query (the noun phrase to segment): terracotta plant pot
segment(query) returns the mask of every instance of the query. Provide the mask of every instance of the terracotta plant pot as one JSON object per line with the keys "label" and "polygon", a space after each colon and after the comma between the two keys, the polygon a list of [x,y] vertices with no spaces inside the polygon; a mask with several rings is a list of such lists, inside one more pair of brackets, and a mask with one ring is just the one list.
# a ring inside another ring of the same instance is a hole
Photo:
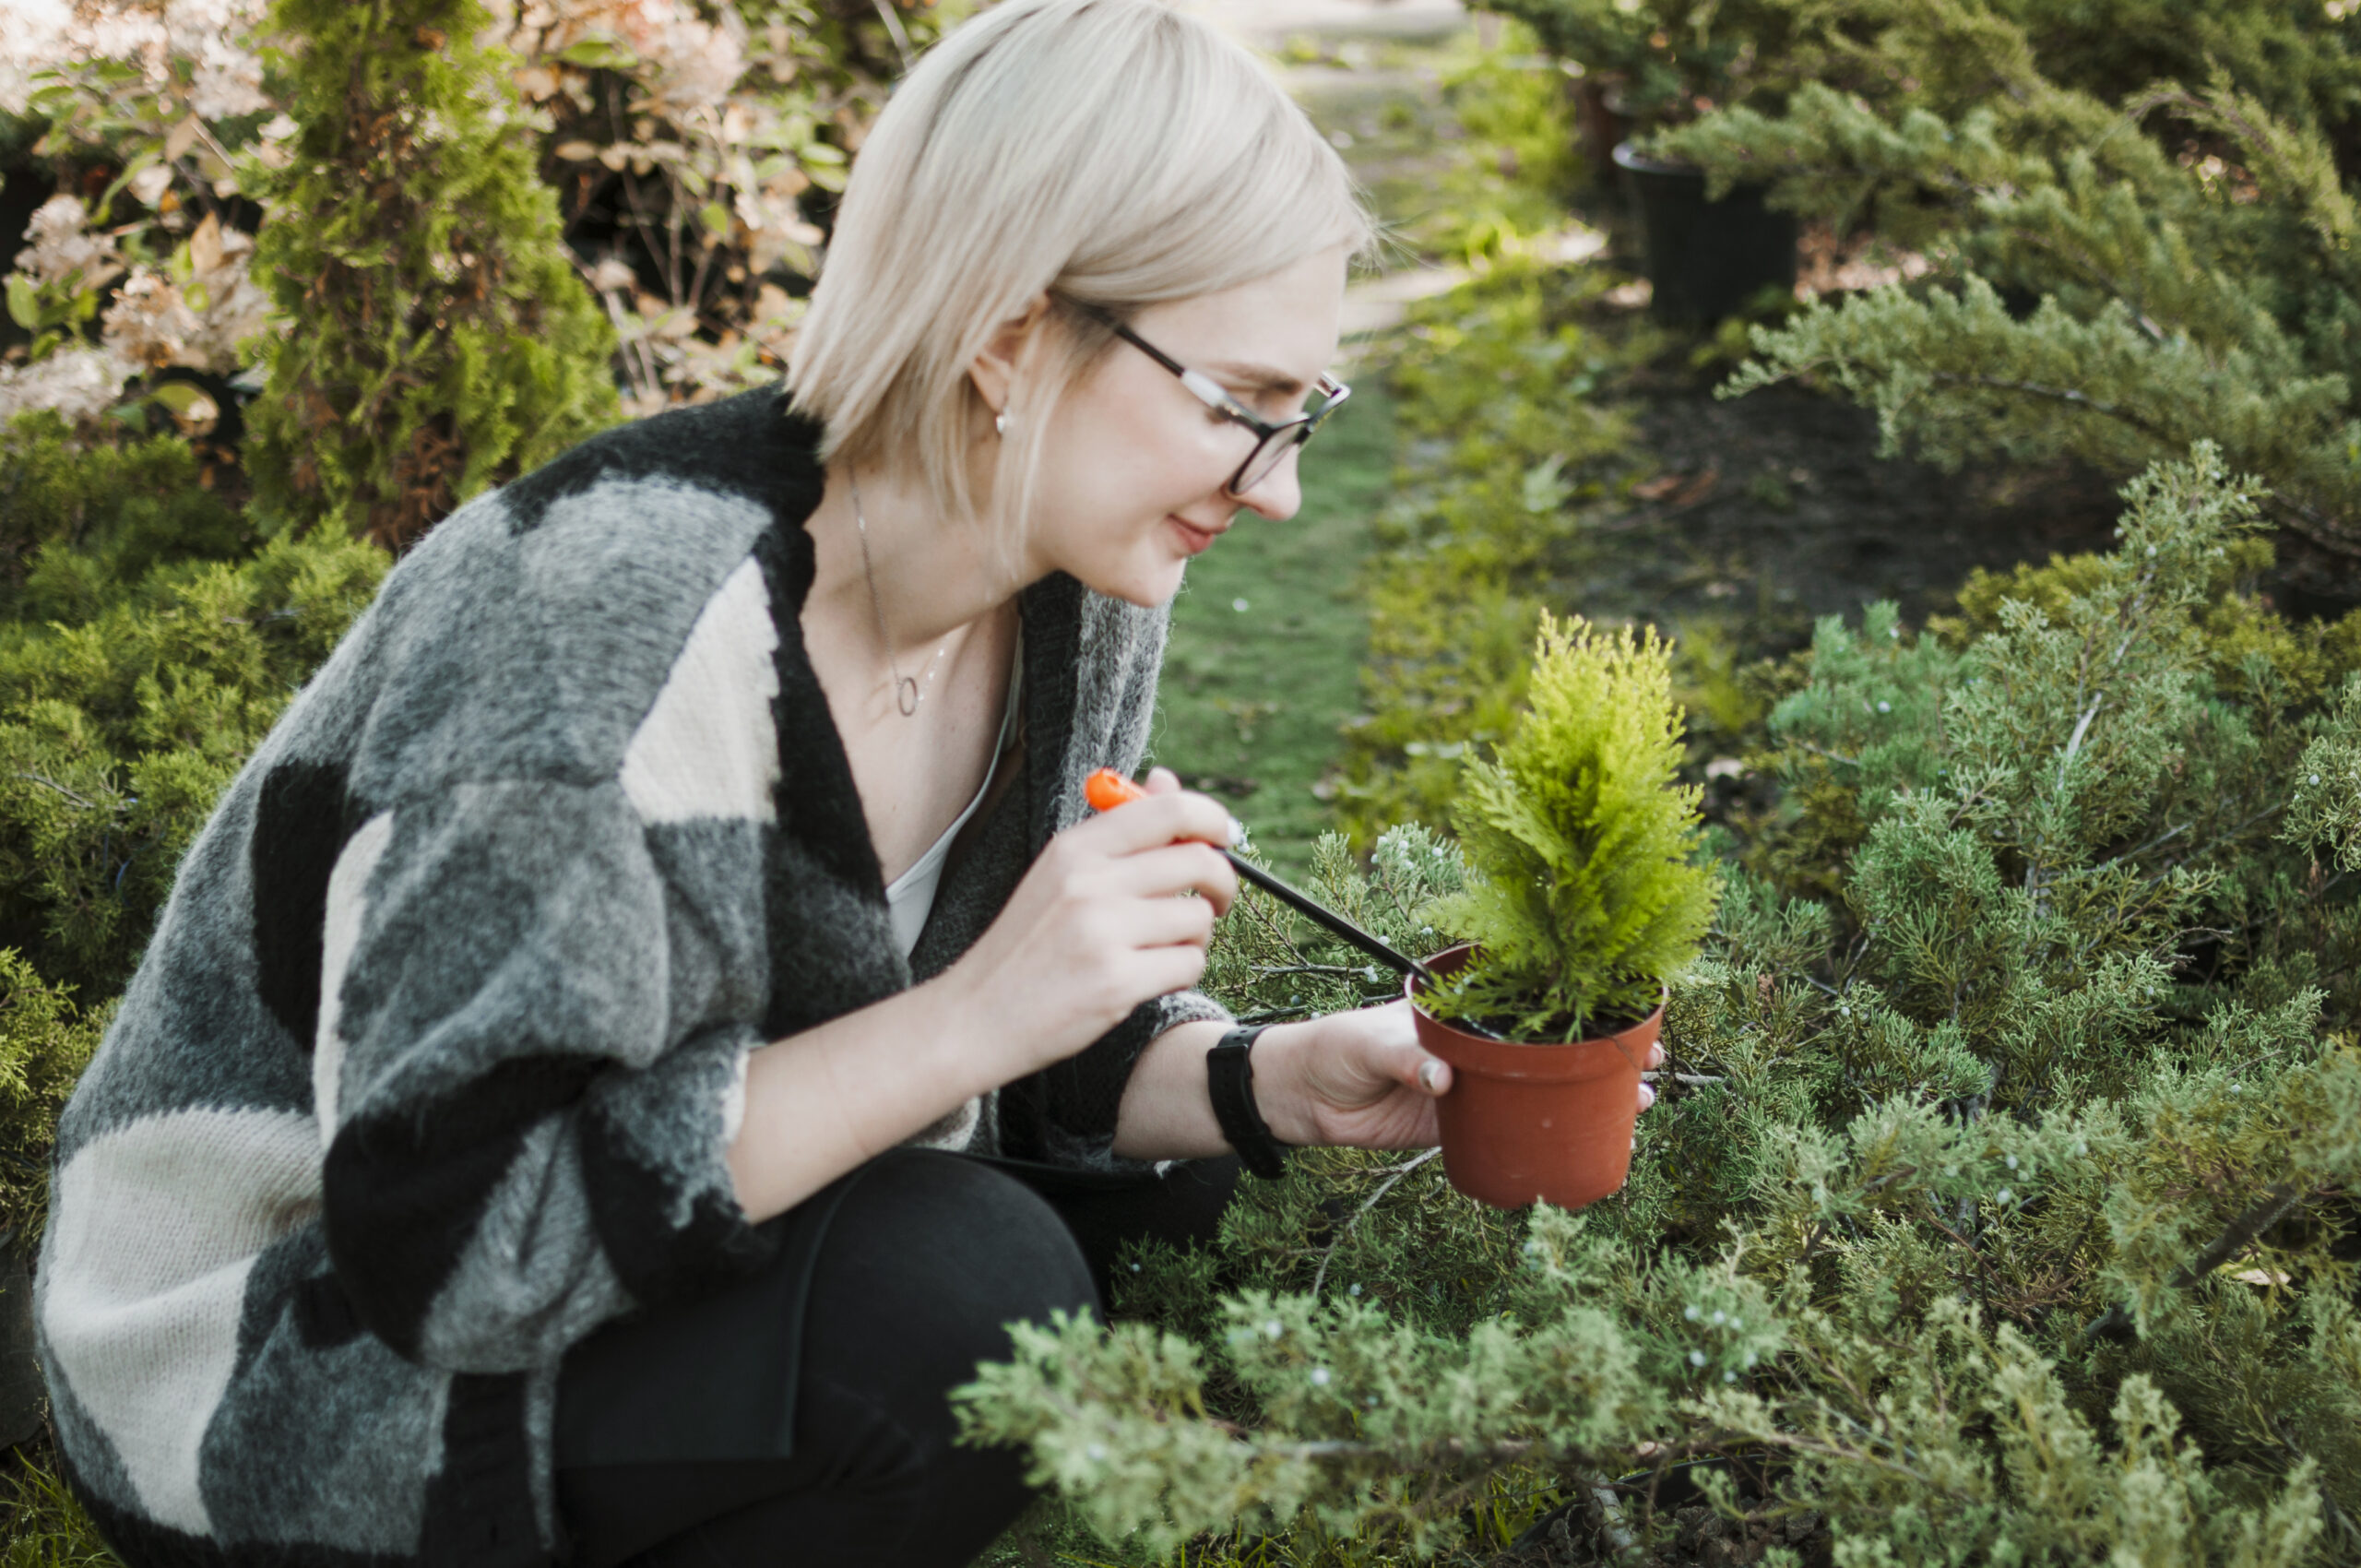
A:
{"label": "terracotta plant pot", "polygon": [[[1420,1045],[1453,1066],[1453,1085],[1438,1103],[1444,1165],[1451,1183],[1464,1194],[1497,1207],[1515,1207],[1541,1199],[1568,1209],[1584,1206],[1619,1190],[1628,1175],[1642,1067],[1660,1033],[1664,1008],[1618,1034],[1572,1044],[1501,1042],[1471,1035],[1433,1017],[1419,1005],[1420,986],[1414,977],[1406,982]],[[1465,963],[1473,949],[1462,944],[1426,961],[1437,974],[1449,974]]]}

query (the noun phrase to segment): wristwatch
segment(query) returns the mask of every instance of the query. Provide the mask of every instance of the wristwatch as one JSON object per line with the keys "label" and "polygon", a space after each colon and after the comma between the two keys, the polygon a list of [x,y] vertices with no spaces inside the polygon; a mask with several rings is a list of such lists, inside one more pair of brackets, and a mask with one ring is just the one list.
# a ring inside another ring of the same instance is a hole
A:
{"label": "wristwatch", "polygon": [[1240,1027],[1231,1028],[1208,1052],[1208,1087],[1212,1108],[1221,1130],[1248,1172],[1264,1179],[1278,1179],[1284,1172],[1284,1146],[1274,1136],[1258,1110],[1252,1089],[1252,1046],[1266,1026]]}

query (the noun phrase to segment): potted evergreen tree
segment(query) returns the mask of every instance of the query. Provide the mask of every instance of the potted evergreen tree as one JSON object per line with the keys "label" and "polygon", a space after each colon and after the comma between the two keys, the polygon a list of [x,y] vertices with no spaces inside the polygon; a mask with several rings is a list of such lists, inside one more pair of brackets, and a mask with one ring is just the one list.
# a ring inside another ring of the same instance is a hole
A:
{"label": "potted evergreen tree", "polygon": [[1671,699],[1668,647],[1652,632],[1601,631],[1574,617],[1561,624],[1544,612],[1530,687],[1530,708],[1489,760],[1471,754],[1454,816],[1470,870],[1466,889],[1438,905],[1438,925],[1470,939],[1430,961],[1437,985],[1411,984],[1421,1044],[1453,1066],[1454,1086],[1440,1103],[1444,1164],[1454,1187],[1487,1203],[1512,1207],[1539,1198],[1574,1208],[1617,1190],[1628,1172],[1640,1071],[1660,1028],[1666,984],[1692,960],[1715,911],[1718,877],[1696,862],[1699,790],[1676,784],[1682,716]]}

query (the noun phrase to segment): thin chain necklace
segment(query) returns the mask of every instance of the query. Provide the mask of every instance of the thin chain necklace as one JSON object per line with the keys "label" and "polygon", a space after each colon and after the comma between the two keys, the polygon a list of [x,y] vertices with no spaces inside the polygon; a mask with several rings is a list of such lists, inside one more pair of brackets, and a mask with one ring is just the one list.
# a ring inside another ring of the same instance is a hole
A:
{"label": "thin chain necklace", "polygon": [[[881,597],[874,577],[873,564],[866,532],[866,523],[857,477],[848,473],[855,510],[857,529],[864,567],[864,576],[875,622],[894,684],[897,710],[907,719],[916,714],[924,695],[919,679],[903,675],[895,658],[893,642],[883,612]],[[944,656],[945,645],[939,645],[924,673],[929,682]]]}

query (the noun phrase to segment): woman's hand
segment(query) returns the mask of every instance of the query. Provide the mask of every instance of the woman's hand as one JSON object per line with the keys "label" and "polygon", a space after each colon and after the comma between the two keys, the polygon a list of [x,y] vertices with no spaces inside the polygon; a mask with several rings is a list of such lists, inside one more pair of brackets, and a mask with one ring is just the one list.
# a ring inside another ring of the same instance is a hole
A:
{"label": "woman's hand", "polygon": [[[1255,1097],[1263,1118],[1281,1143],[1394,1148],[1430,1147],[1440,1140],[1434,1102],[1452,1087],[1452,1068],[1418,1044],[1410,1003],[1405,1000],[1264,1030],[1253,1049]],[[1642,1111],[1655,1103],[1654,1088],[1643,1082],[1637,1090]],[[1645,1067],[1655,1069],[1665,1060],[1661,1044],[1652,1048]]]}
{"label": "woman's hand", "polygon": [[1231,818],[1212,798],[1181,790],[1176,776],[1159,767],[1147,779],[1148,798],[1090,818],[1054,837],[1035,861],[995,921],[943,978],[963,989],[962,1013],[1006,1044],[1008,1076],[1019,1076],[1087,1047],[1148,999],[1194,985],[1204,969],[1214,921],[1237,897],[1237,875],[1217,846],[1228,843]]}

